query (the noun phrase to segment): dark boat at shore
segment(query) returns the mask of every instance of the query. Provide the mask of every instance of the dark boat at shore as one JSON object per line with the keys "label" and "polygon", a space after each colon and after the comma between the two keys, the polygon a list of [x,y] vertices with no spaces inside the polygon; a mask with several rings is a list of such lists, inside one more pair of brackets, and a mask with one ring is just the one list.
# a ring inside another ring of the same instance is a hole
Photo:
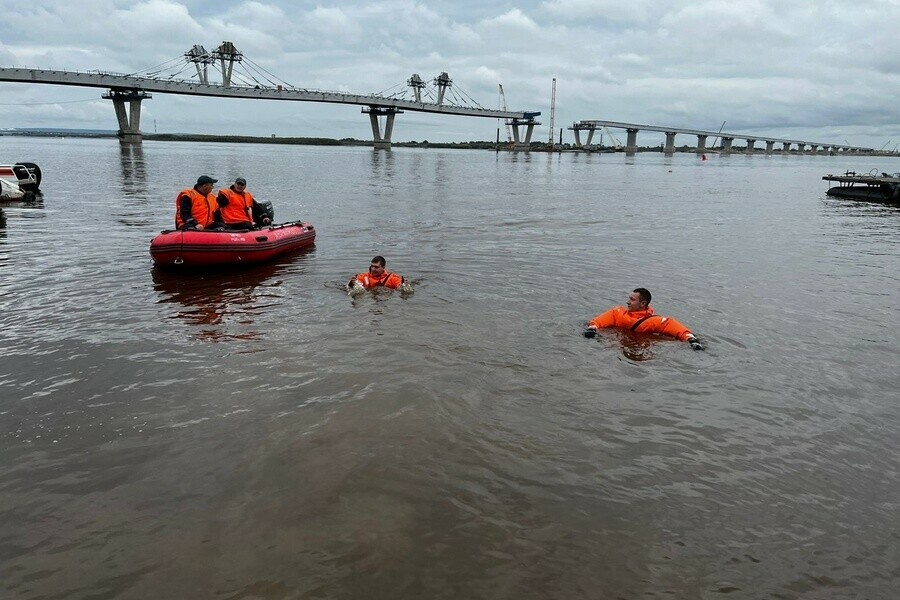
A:
{"label": "dark boat at shore", "polygon": [[879,174],[872,172],[865,174],[859,174],[853,171],[847,171],[842,175],[834,175],[830,174],[823,176],[823,180],[835,182],[839,184],[828,189],[826,194],[835,197],[874,202],[900,204],[900,173],[889,174],[883,172]]}

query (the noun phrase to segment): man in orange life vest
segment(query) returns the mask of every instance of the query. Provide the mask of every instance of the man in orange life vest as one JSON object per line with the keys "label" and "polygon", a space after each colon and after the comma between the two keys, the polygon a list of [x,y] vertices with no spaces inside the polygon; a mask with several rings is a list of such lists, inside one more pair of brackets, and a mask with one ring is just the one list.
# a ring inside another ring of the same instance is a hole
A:
{"label": "man in orange life vest", "polygon": [[217,207],[215,198],[211,193],[216,179],[204,175],[199,177],[194,187],[180,191],[176,199],[176,210],[175,221],[176,229],[196,229],[200,230],[214,226]]}
{"label": "man in orange life vest", "polygon": [[348,290],[352,290],[355,288],[360,288],[368,290],[378,287],[384,287],[394,289],[400,288],[404,284],[405,280],[403,277],[395,273],[385,271],[386,261],[383,256],[374,256],[371,261],[368,272],[361,273],[350,279],[347,285]]}
{"label": "man in orange life vest", "polygon": [[587,328],[584,332],[584,336],[591,338],[595,336],[599,328],[615,328],[626,329],[642,333],[657,333],[674,337],[682,341],[687,341],[694,350],[704,350],[703,345],[688,328],[673,318],[656,315],[650,306],[651,296],[650,292],[644,288],[637,288],[630,294],[625,307],[619,306],[609,310],[593,318],[588,324]]}
{"label": "man in orange life vest", "polygon": [[[246,180],[242,177],[238,177],[230,187],[219,190],[216,200],[222,220],[227,228],[232,230],[243,229],[252,229],[254,225],[253,213],[254,205],[259,206],[250,192],[246,190]],[[264,216],[261,223],[268,226],[271,222],[268,216]]]}

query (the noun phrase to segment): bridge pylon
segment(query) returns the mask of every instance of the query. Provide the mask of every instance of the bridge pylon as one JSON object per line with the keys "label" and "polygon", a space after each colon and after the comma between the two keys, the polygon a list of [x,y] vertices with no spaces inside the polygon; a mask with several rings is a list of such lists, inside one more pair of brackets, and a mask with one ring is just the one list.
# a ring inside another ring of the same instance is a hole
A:
{"label": "bridge pylon", "polygon": [[438,89],[437,105],[442,105],[447,89],[452,86],[452,81],[447,72],[443,72],[433,80]]}
{"label": "bridge pylon", "polygon": [[[361,108],[363,113],[368,113],[373,133],[374,143],[373,145],[375,149],[391,149],[391,138],[395,115],[404,112],[394,107],[369,106]],[[386,116],[384,131],[382,135],[379,119],[378,121],[379,116]]]}
{"label": "bridge pylon", "polygon": [[[116,114],[119,126],[118,136],[123,143],[135,143],[140,144],[142,140],[142,135],[140,130],[141,100],[152,98],[151,94],[139,89],[123,89],[113,88],[101,98],[112,100]],[[126,100],[130,105],[127,111],[125,106]]]}
{"label": "bridge pylon", "polygon": [[243,54],[237,50],[233,43],[229,41],[223,41],[221,45],[212,52],[211,56],[215,59],[220,60],[222,76],[222,85],[226,87],[230,86],[235,61],[236,62],[242,62],[243,58]]}
{"label": "bridge pylon", "polygon": [[407,82],[407,85],[412,88],[414,92],[415,100],[418,104],[422,102],[422,91],[426,86],[425,82],[421,78],[418,73],[414,73]]}
{"label": "bridge pylon", "polygon": [[213,64],[215,60],[206,50],[202,45],[194,45],[189,51],[184,54],[185,58],[188,62],[194,63],[196,68],[200,84],[209,85],[208,70],[208,65]]}

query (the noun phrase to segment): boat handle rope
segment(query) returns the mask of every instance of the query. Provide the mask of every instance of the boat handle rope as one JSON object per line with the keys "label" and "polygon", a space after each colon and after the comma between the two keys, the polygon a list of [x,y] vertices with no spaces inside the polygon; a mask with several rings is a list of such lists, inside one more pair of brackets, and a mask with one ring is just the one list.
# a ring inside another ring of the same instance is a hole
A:
{"label": "boat handle rope", "polygon": [[174,264],[176,265],[180,265],[184,262],[182,257],[184,252],[184,231],[182,228],[181,233],[181,255],[180,255],[175,259]]}

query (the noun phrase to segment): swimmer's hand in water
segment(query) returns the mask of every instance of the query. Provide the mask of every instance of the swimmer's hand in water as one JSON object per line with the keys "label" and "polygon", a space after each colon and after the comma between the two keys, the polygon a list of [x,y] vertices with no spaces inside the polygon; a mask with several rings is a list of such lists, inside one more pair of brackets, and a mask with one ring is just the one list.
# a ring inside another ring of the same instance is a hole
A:
{"label": "swimmer's hand in water", "polygon": [[357,297],[365,292],[365,288],[355,279],[351,279],[346,286],[348,295],[352,297]]}

